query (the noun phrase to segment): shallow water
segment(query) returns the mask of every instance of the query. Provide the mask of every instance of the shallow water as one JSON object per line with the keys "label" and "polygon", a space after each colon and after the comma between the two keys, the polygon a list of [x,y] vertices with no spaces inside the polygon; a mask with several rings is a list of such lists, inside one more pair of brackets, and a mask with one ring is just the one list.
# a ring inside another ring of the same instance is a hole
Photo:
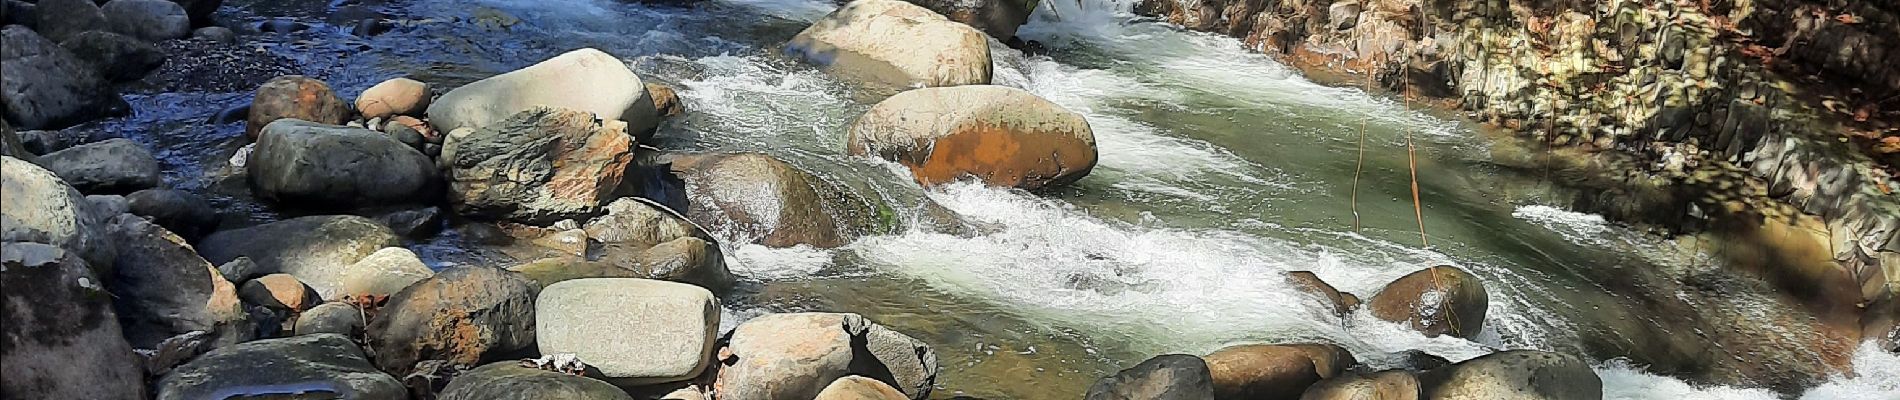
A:
{"label": "shallow water", "polygon": [[[1412,110],[1403,100],[1317,84],[1230,39],[1188,32],[1130,17],[1125,4],[1096,1],[1049,2],[1021,35],[1050,45],[1050,54],[1030,56],[993,43],[997,83],[1023,88],[1087,116],[1103,153],[1095,172],[1072,187],[1038,195],[961,183],[923,193],[896,166],[843,155],[844,127],[876,99],[778,53],[776,46],[836,6],[817,0],[722,0],[678,8],[602,0],[424,0],[371,5],[404,21],[394,32],[363,40],[324,22],[322,2],[231,1],[244,22],[288,16],[318,28],[250,43],[294,61],[347,96],[383,79],[406,75],[450,86],[518,68],[577,47],[596,47],[626,59],[642,76],[675,85],[689,112],[660,131],[657,146],[671,150],[767,152],[869,196],[912,207],[925,196],[986,228],[971,237],[939,233],[921,225],[831,250],[724,244],[733,271],[746,279],[745,290],[727,299],[729,320],[777,310],[855,311],[933,344],[944,367],[940,397],[959,394],[988,398],[1076,398],[1093,380],[1160,353],[1203,354],[1228,344],[1317,340],[1339,343],[1372,366],[1394,366],[1391,353],[1416,348],[1457,361],[1512,347],[1592,355],[1610,399],[1752,399],[1778,396],[1759,388],[1690,385],[1613,356],[1636,353],[1638,335],[1695,336],[1713,320],[1759,321],[1729,335],[1771,334],[1794,337],[1766,322],[1796,319],[1753,298],[1746,284],[1719,298],[1683,291],[1673,283],[1683,276],[1720,273],[1710,256],[1564,208],[1542,177],[1494,164],[1506,151],[1463,122]],[[1492,298],[1484,332],[1475,339],[1429,338],[1360,313],[1342,320],[1283,282],[1280,273],[1308,269],[1344,291],[1370,296],[1393,278],[1436,264],[1456,264],[1483,278]],[[210,193],[239,222],[276,218],[219,178],[218,165],[241,145],[241,125],[205,126],[197,122],[224,107],[248,102],[248,93],[173,93],[130,96],[140,114],[98,126],[157,146],[175,186]],[[1854,354],[1858,378],[1836,377],[1806,392],[1814,399],[1900,398],[1900,360],[1865,346]],[[507,262],[502,256],[468,246],[450,234],[413,246],[435,265]],[[1655,301],[1621,294],[1628,287],[1678,294],[1680,306],[1707,314],[1684,323],[1641,304]],[[1424,224],[1431,246],[1423,246],[1413,211],[1405,145],[1416,141]],[[1786,363],[1815,355],[1792,351],[1746,355]],[[1364,142],[1364,167],[1356,166]]]}

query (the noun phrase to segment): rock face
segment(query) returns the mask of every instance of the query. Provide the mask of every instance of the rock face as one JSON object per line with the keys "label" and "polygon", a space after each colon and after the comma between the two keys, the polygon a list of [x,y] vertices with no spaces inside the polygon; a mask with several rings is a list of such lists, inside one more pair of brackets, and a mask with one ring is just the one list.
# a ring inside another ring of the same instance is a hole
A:
{"label": "rock face", "polygon": [[1359,303],[1357,297],[1340,291],[1319,278],[1316,274],[1309,271],[1294,271],[1286,274],[1286,282],[1295,288],[1318,297],[1323,301],[1323,305],[1330,309],[1334,314],[1342,317],[1350,313]]}
{"label": "rock face", "polygon": [[1294,399],[1320,379],[1333,378],[1357,363],[1346,350],[1335,345],[1319,344],[1299,344],[1295,345],[1241,345],[1224,348],[1202,357],[1211,375],[1216,399]]}
{"label": "rock face", "polygon": [[1201,359],[1190,355],[1174,354],[1157,356],[1128,369],[1119,372],[1113,376],[1104,378],[1091,386],[1085,398],[1091,400],[1211,400],[1215,398],[1208,365]]}
{"label": "rock face", "polygon": [[167,0],[111,0],[101,8],[107,23],[112,31],[148,41],[160,41],[187,37],[191,31],[191,20],[183,6]]}
{"label": "rock face", "polygon": [[213,350],[177,368],[159,380],[157,400],[174,400],[224,398],[237,394],[260,397],[291,398],[319,397],[353,399],[407,399],[407,391],[397,379],[374,369],[360,348],[343,335],[319,334],[286,338],[259,340]]}
{"label": "rock face", "polygon": [[429,157],[385,134],[365,129],[312,123],[307,121],[286,118],[276,120],[263,129],[246,165],[248,179],[258,196],[268,200],[323,209],[344,210],[366,207],[420,203],[430,200],[439,187],[434,164]]}
{"label": "rock face", "polygon": [[1457,267],[1437,266],[1409,274],[1394,281],[1381,290],[1367,305],[1373,315],[1383,320],[1408,323],[1415,329],[1431,337],[1448,334],[1456,337],[1467,338],[1481,331],[1488,306],[1488,295],[1481,280]]}
{"label": "rock face", "polygon": [[906,0],[912,3],[921,6],[955,21],[974,27],[1001,41],[1006,41],[1014,37],[1018,29],[1025,24],[1038,5],[1038,0]]}
{"label": "rock face", "polygon": [[154,155],[139,144],[128,139],[118,138],[73,147],[42,156],[39,163],[84,193],[101,193],[118,194],[129,193],[158,186],[161,182],[159,165]]}
{"label": "rock face", "polygon": [[6,357],[0,357],[0,392],[11,398],[145,399],[141,361],[124,339],[108,293],[85,262],[73,254],[54,246],[36,243],[8,242],[0,246],[0,285],[8,289],[0,293],[0,345],[6,349]]}
{"label": "rock face", "polygon": [[0,198],[5,198],[0,203],[0,240],[8,242],[30,242],[50,244],[61,247],[80,256],[97,272],[94,276],[108,275],[116,253],[105,232],[106,223],[87,211],[88,202],[78,191],[67,185],[52,173],[33,164],[10,157],[0,157]]}
{"label": "rock face", "polygon": [[917,180],[926,185],[949,183],[966,176],[975,176],[990,185],[1032,190],[1075,182],[1088,174],[1098,161],[1094,137],[1086,120],[1081,115],[1022,90],[1003,86],[978,85],[910,90],[891,97],[872,107],[849,128],[848,151],[854,155],[872,155],[908,166]]}
{"label": "rock face", "polygon": [[903,393],[882,382],[866,377],[853,375],[837,379],[828,385],[816,396],[815,400],[902,400],[909,399]]}
{"label": "rock face", "polygon": [[198,243],[198,250],[213,263],[226,263],[245,256],[256,263],[256,269],[232,280],[246,280],[273,273],[285,273],[296,277],[330,300],[340,295],[344,273],[352,265],[381,249],[400,244],[400,239],[387,228],[369,219],[356,216],[307,216],[241,229],[222,231],[212,234]]}
{"label": "rock face", "polygon": [[1527,350],[1512,350],[1490,354],[1425,373],[1418,378],[1424,385],[1425,398],[1439,400],[1518,399],[1534,400],[1602,399],[1602,382],[1588,364],[1575,357],[1562,354]]}
{"label": "rock face", "polygon": [[1412,373],[1405,371],[1383,371],[1378,373],[1364,374],[1350,373],[1337,377],[1323,380],[1309,388],[1298,399],[1305,400],[1420,400],[1420,383]]}
{"label": "rock face", "polygon": [[441,156],[448,166],[450,186],[449,197],[451,204],[459,214],[496,217],[534,224],[548,224],[564,219],[583,219],[598,214],[620,184],[632,160],[633,137],[627,134],[628,125],[619,121],[596,119],[596,115],[581,111],[536,107],[463,136],[450,136]]}
{"label": "rock face", "polygon": [[219,224],[218,215],[204,198],[185,191],[173,189],[148,189],[134,192],[125,196],[128,204],[128,212],[147,218],[165,229],[189,240],[196,240],[211,232]]}
{"label": "rock face", "polygon": [[429,106],[433,93],[430,84],[406,78],[395,78],[377,84],[367,89],[358,96],[355,102],[357,111],[366,119],[387,118],[399,115],[421,115]]}
{"label": "rock face", "polygon": [[60,43],[62,47],[68,50],[79,59],[92,66],[101,77],[113,81],[130,81],[139,79],[162,65],[167,57],[157,46],[124,35],[101,31],[88,31],[76,35]]}
{"label": "rock face", "polygon": [[440,360],[467,368],[512,355],[533,345],[535,341],[535,301],[537,289],[533,282],[518,274],[493,267],[456,267],[414,284],[391,297],[381,315],[368,325],[369,344],[376,352],[375,362],[382,370],[405,377],[419,361]]}
{"label": "rock face", "polygon": [[542,290],[535,304],[535,334],[540,354],[572,353],[594,368],[608,380],[622,386],[634,386],[686,380],[698,376],[709,364],[719,325],[719,306],[711,291],[688,284],[633,278],[592,278],[565,281],[549,285]]}
{"label": "rock face", "polygon": [[822,67],[833,73],[864,82],[898,89],[983,84],[991,83],[992,68],[987,38],[975,28],[949,20],[925,8],[898,0],[858,0],[846,4],[801,32],[785,45],[785,52]]}
{"label": "rock face", "polygon": [[499,362],[482,366],[462,374],[453,379],[435,399],[442,400],[633,400],[626,392],[608,383],[595,379],[522,366],[514,362]]}
{"label": "rock face", "polygon": [[107,28],[107,19],[97,4],[91,0],[39,0],[36,7],[37,22],[35,29],[42,35],[54,41],[64,41],[84,31]]}
{"label": "rock face", "polygon": [[235,286],[221,275],[213,265],[203,259],[183,239],[144,219],[130,214],[122,214],[112,220],[109,231],[113,243],[128,256],[117,258],[112,274],[104,283],[116,297],[113,304],[118,313],[128,341],[137,348],[154,349],[167,338],[195,331],[217,333],[215,342],[234,343],[250,339],[252,331]]}
{"label": "rock face", "polygon": [[716,398],[734,400],[805,398],[815,397],[824,385],[848,375],[861,375],[889,383],[912,399],[926,398],[934,384],[938,370],[935,354],[928,346],[914,339],[871,322],[856,314],[812,313],[763,315],[739,326],[731,335],[728,349],[721,352],[724,365],[720,370],[715,386]]}
{"label": "rock face", "polygon": [[255,141],[266,126],[279,119],[289,118],[327,125],[342,125],[349,121],[351,114],[348,104],[338,97],[327,84],[318,80],[296,75],[275,77],[257,88],[246,122],[245,134]]}
{"label": "rock face", "polygon": [[[126,108],[124,103],[87,64],[53,42],[22,26],[6,26],[0,33],[0,68],[8,72],[0,77],[0,101],[4,105],[4,118],[20,129],[55,129],[122,111]],[[60,3],[75,2],[90,4],[87,0],[55,0]],[[42,2],[42,7],[54,2]]]}
{"label": "rock face", "polygon": [[845,245],[875,227],[876,213],[870,204],[845,190],[775,158],[757,153],[689,155],[673,161],[672,168],[685,181],[692,208],[685,214],[689,219],[727,237],[774,247],[788,247],[804,243],[819,248],[831,248]]}
{"label": "rock face", "polygon": [[602,119],[626,121],[623,131],[637,133],[651,131],[658,123],[658,114],[642,80],[619,59],[595,49],[587,48],[572,51],[525,68],[482,80],[451,90],[430,104],[427,112],[431,124],[441,133],[463,128],[480,128],[512,117],[536,107],[561,108],[590,113]]}

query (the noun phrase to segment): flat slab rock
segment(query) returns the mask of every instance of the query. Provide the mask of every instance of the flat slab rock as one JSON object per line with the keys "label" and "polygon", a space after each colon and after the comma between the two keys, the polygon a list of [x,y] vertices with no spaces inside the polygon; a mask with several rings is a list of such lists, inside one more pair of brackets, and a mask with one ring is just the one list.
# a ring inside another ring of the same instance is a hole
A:
{"label": "flat slab rock", "polygon": [[546,286],[536,301],[536,336],[541,354],[573,353],[614,383],[629,386],[686,380],[699,375],[706,367],[711,356],[720,321],[718,301],[708,289],[688,284],[636,278],[588,278],[563,281]]}

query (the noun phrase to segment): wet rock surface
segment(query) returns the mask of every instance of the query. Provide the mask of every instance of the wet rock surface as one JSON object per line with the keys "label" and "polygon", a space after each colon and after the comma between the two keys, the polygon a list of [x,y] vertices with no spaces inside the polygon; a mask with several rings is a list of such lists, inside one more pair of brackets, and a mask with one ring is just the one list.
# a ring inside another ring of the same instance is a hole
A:
{"label": "wet rock surface", "polygon": [[407,397],[406,389],[393,377],[376,370],[365,356],[363,350],[343,335],[317,334],[287,338],[259,340],[215,350],[177,368],[157,381],[157,398],[167,400],[218,398],[234,395],[269,396],[327,396],[337,398],[398,399]]}
{"label": "wet rock surface", "polygon": [[7,350],[7,356],[0,359],[0,372],[7,378],[0,381],[0,392],[23,398],[140,399],[146,397],[139,359],[122,335],[118,319],[100,278],[76,255],[51,245],[8,241],[0,247],[0,282],[7,290],[0,295],[0,341]]}

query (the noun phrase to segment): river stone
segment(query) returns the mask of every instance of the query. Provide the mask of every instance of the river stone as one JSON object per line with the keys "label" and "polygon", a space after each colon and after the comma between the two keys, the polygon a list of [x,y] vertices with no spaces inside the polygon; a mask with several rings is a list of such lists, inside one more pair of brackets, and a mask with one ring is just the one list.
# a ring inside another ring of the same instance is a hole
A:
{"label": "river stone", "polygon": [[248,342],[211,351],[175,369],[157,381],[158,400],[218,399],[237,397],[283,398],[400,399],[407,398],[407,391],[396,378],[375,370],[359,347],[345,336],[332,334],[319,334]]}
{"label": "river stone", "polygon": [[[124,102],[90,66],[54,42],[20,26],[8,26],[0,30],[0,69],[7,72],[0,75],[0,107],[4,108],[4,118],[21,130],[56,129],[104,116],[120,113],[127,108]],[[91,4],[86,0],[52,0],[60,3],[77,2]],[[42,2],[42,7],[54,3]]]}
{"label": "river stone", "polygon": [[1352,309],[1358,302],[1356,296],[1349,301],[1346,296],[1351,295],[1340,291],[1321,279],[1311,271],[1293,271],[1285,274],[1285,281],[1294,288],[1303,292],[1319,297],[1325,307],[1338,316],[1344,316],[1351,313]]}
{"label": "river stone", "polygon": [[289,273],[314,289],[326,299],[337,299],[342,295],[346,271],[357,269],[351,266],[383,248],[400,245],[400,239],[385,227],[363,216],[306,216],[240,229],[221,231],[208,236],[198,243],[199,251],[213,263],[226,263],[241,257],[249,257],[256,265],[255,269],[233,280],[242,281],[273,273]]}
{"label": "river stone", "polygon": [[189,240],[196,240],[213,231],[220,222],[217,213],[203,197],[182,190],[158,188],[135,191],[125,196],[129,212],[149,219],[160,226]]}
{"label": "river stone", "polygon": [[185,9],[194,27],[211,27],[214,23],[212,15],[222,4],[224,0],[169,0],[180,5]]}
{"label": "river stone", "polygon": [[103,5],[101,9],[112,31],[147,41],[160,41],[187,37],[191,32],[191,20],[182,6],[169,0],[111,0]]}
{"label": "river stone", "polygon": [[721,352],[721,362],[726,365],[719,369],[715,387],[716,397],[723,400],[810,398],[817,395],[824,385],[844,376],[856,374],[880,380],[902,391],[912,399],[927,398],[936,380],[938,368],[935,353],[922,342],[874,323],[857,314],[821,313],[788,313],[760,316],[744,323],[731,333],[727,348]]}
{"label": "river stone", "polygon": [[1085,398],[1091,400],[1214,400],[1214,390],[1208,366],[1201,358],[1189,355],[1172,354],[1157,356],[1128,369],[1123,370],[1112,376],[1103,378],[1091,386]]}
{"label": "river stone", "polygon": [[1345,349],[1329,344],[1256,345],[1231,346],[1216,351],[1202,358],[1210,371],[1216,398],[1229,399],[1292,399],[1319,380],[1336,376],[1355,365],[1356,361]]}
{"label": "river stone", "polygon": [[[51,244],[8,242],[0,246],[0,286],[7,289],[0,292],[0,346],[7,350],[0,360],[0,392],[10,398],[31,399],[145,399],[141,360],[126,341],[112,307],[112,299],[92,270],[77,256]],[[16,198],[9,195],[7,203]]]}
{"label": "river stone", "polygon": [[905,91],[880,102],[850,125],[846,148],[852,155],[875,156],[909,166],[915,179],[926,186],[949,183],[970,175],[989,185],[1032,190],[1071,183],[1087,175],[1098,161],[1095,140],[1087,121],[1081,115],[1020,89],[1002,86],[979,85],[937,88],[927,88]]}
{"label": "river stone", "polygon": [[367,328],[370,348],[375,349],[377,365],[383,370],[399,376],[407,376],[419,361],[440,360],[456,366],[470,367],[516,355],[535,344],[535,300],[538,289],[533,282],[518,274],[498,268],[479,266],[462,266],[448,269],[408,287],[391,297],[378,316]]}
{"label": "river stone", "polygon": [[1407,323],[1413,328],[1431,337],[1449,335],[1466,339],[1481,331],[1488,305],[1488,295],[1481,281],[1466,271],[1452,266],[1437,266],[1409,274],[1390,283],[1371,299],[1367,306],[1374,316],[1387,321]]}
{"label": "river stone", "polygon": [[0,157],[0,200],[0,240],[10,242],[34,242],[59,246],[80,256],[95,272],[95,276],[109,276],[116,251],[105,231],[107,222],[99,219],[87,210],[89,204],[81,194],[52,173],[36,165],[11,157]]}
{"label": "river stone", "polygon": [[673,117],[678,116],[684,113],[684,106],[673,88],[664,84],[647,82],[645,86],[649,96],[652,100],[655,106],[657,114],[661,117]]}
{"label": "river stone", "polygon": [[1026,23],[1038,4],[1038,0],[905,0],[942,15],[950,20],[962,23],[978,29],[999,40],[1006,41],[1016,36],[1017,30]]}
{"label": "river stone", "polygon": [[88,214],[98,221],[109,221],[121,214],[129,212],[129,204],[123,196],[115,195],[88,195],[85,197],[86,203],[85,208]]}
{"label": "river stone", "polygon": [[436,400],[633,400],[627,393],[611,384],[596,379],[523,366],[515,362],[499,362],[481,366],[457,376],[437,395]]}
{"label": "river stone", "polygon": [[688,219],[711,230],[735,236],[742,242],[758,243],[771,247],[788,247],[803,244],[819,248],[834,248],[847,244],[876,227],[876,213],[868,202],[844,189],[773,157],[757,153],[686,155],[674,160],[671,167],[685,182],[690,203],[694,205],[686,214]]}
{"label": "river stone", "polygon": [[878,380],[855,375],[840,378],[832,382],[816,395],[815,400],[904,400],[909,399],[902,392]]}
{"label": "river stone", "polygon": [[1563,354],[1530,350],[1510,350],[1483,356],[1421,374],[1418,379],[1423,385],[1426,398],[1437,400],[1513,399],[1537,400],[1602,399],[1602,381],[1586,362],[1576,357]]}
{"label": "river stone", "polygon": [[278,202],[309,206],[313,208],[341,210],[427,202],[436,192],[438,185],[434,163],[428,156],[380,132],[359,128],[319,124],[285,117],[269,124],[261,132],[246,164],[247,175],[257,197]]}
{"label": "river stone", "polygon": [[75,57],[91,65],[101,77],[115,82],[134,81],[163,65],[166,55],[156,46],[124,35],[102,31],[86,31],[61,42],[60,45],[71,52]]}
{"label": "river stone", "polygon": [[396,78],[381,82],[363,91],[357,98],[355,102],[357,110],[365,119],[387,118],[399,115],[421,115],[428,108],[433,93],[430,84],[407,78]]}
{"label": "river stone", "polygon": [[338,300],[348,297],[362,297],[371,298],[392,295],[407,287],[434,275],[434,271],[421,261],[419,257],[410,250],[399,247],[388,247],[379,250],[361,259],[344,270],[336,291],[324,300]]}
{"label": "river stone", "polygon": [[1322,380],[1308,388],[1298,399],[1302,400],[1420,400],[1420,383],[1412,373],[1404,370],[1392,370],[1367,374],[1349,373],[1336,377]]}
{"label": "river stone", "polygon": [[720,308],[717,299],[707,289],[687,284],[635,278],[588,278],[553,283],[542,290],[535,304],[535,336],[541,354],[572,353],[597,370],[608,381],[621,386],[637,386],[686,380],[697,376],[707,367],[719,327]]}
{"label": "river stone", "polygon": [[584,219],[599,214],[621,182],[632,160],[633,138],[627,134],[627,124],[619,121],[597,119],[595,114],[575,110],[535,107],[498,123],[491,124],[466,135],[448,138],[441,158],[448,166],[450,203],[458,214],[505,218],[524,223],[545,225],[564,219]]}
{"label": "river stone", "polygon": [[618,58],[596,49],[584,48],[566,53],[528,67],[471,83],[450,91],[430,104],[427,111],[430,123],[440,132],[449,132],[461,128],[479,128],[496,123],[537,107],[563,108],[592,114],[601,119],[625,121],[623,132],[639,134],[653,130],[658,124],[659,116],[642,80]]}
{"label": "river stone", "polygon": [[317,305],[299,314],[293,329],[294,335],[308,335],[329,333],[353,337],[359,334],[365,327],[365,313],[357,307],[345,302],[331,302]]}
{"label": "river stone", "polygon": [[312,289],[291,275],[285,274],[270,274],[248,281],[243,284],[238,293],[245,303],[294,312],[302,312],[311,308],[321,302],[319,295]]}
{"label": "river stone", "polygon": [[688,283],[721,293],[731,288],[735,281],[723,260],[723,255],[716,244],[696,237],[684,237],[654,246],[640,252],[635,271],[643,277],[661,280]]}
{"label": "river stone", "polygon": [[161,183],[160,168],[154,155],[143,146],[129,139],[117,138],[98,142],[85,144],[62,150],[40,157],[40,164],[84,193],[101,193],[122,194],[155,187]]}
{"label": "river stone", "polygon": [[846,4],[802,31],[783,47],[785,52],[847,78],[899,90],[910,88],[989,84],[993,78],[988,37],[970,26],[952,21],[925,8],[899,0],[857,0]]}
{"label": "river stone", "polygon": [[35,29],[40,34],[53,41],[64,41],[85,31],[109,28],[105,14],[93,0],[38,0],[35,10],[37,18]]}
{"label": "river stone", "polygon": [[245,132],[247,137],[257,140],[265,127],[279,119],[289,118],[327,125],[343,125],[349,121],[352,113],[348,104],[341,99],[322,81],[298,75],[288,75],[274,78],[266,82],[257,89],[246,120]]}
{"label": "river stone", "polygon": [[225,279],[212,264],[203,259],[183,239],[140,217],[122,214],[112,220],[108,230],[111,241],[128,256],[117,258],[112,273],[104,284],[115,296],[114,305],[129,342],[136,348],[152,349],[167,338],[195,331],[216,333],[216,342],[223,344],[235,343],[250,339],[252,333],[243,304],[239,300],[235,285]]}

